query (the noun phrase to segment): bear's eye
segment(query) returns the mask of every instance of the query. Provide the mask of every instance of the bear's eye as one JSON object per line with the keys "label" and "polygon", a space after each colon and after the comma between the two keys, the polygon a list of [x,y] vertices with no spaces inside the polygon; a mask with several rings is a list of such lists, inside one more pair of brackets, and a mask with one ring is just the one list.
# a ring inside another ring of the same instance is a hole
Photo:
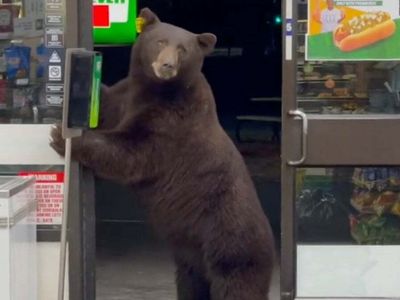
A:
{"label": "bear's eye", "polygon": [[178,53],[182,55],[186,54],[187,51],[185,47],[183,46],[178,46]]}
{"label": "bear's eye", "polygon": [[159,47],[165,47],[167,45],[167,41],[165,40],[159,40],[157,43]]}

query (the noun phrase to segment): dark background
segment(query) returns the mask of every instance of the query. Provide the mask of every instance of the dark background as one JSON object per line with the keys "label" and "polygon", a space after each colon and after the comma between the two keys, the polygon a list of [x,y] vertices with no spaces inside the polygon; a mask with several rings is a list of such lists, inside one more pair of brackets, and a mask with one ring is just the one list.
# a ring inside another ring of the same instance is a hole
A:
{"label": "dark background", "polygon": [[[249,98],[260,96],[280,96],[281,92],[281,26],[273,23],[275,16],[280,15],[280,0],[248,0],[244,1],[232,0],[139,0],[139,10],[144,7],[148,7],[156,13],[162,21],[174,24],[196,33],[211,32],[217,35],[218,39],[217,48],[242,48],[242,56],[220,57],[211,57],[206,59],[203,70],[214,91],[219,114],[223,116],[236,114],[254,110],[260,113],[266,107],[249,107]],[[128,71],[130,52],[131,47],[104,47],[96,49],[104,54],[104,71],[103,80],[105,84],[112,84],[125,77]],[[269,114],[274,109],[275,114],[281,113],[279,108],[267,108]]]}

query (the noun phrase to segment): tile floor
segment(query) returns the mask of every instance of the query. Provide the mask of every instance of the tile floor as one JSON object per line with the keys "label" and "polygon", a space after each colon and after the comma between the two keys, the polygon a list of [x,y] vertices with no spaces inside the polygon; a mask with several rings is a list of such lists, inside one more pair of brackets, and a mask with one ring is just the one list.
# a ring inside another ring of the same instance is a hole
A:
{"label": "tile floor", "polygon": [[[174,281],[174,266],[167,248],[159,241],[151,236],[146,229],[138,230],[129,239],[129,234],[130,230],[126,230],[126,226],[119,231],[115,228],[108,231],[107,236],[102,238],[99,242],[97,257],[97,295],[96,299],[101,300],[176,300],[176,295]],[[270,300],[279,300],[279,268],[277,268],[274,276],[270,298]],[[103,225],[112,227],[116,225]]]}

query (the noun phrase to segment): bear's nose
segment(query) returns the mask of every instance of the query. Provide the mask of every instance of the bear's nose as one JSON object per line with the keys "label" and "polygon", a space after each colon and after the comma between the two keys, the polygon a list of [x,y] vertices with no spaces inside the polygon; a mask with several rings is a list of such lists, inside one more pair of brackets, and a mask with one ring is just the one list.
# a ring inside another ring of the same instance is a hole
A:
{"label": "bear's nose", "polygon": [[167,70],[171,70],[174,69],[174,65],[171,63],[163,63],[162,68],[167,71]]}

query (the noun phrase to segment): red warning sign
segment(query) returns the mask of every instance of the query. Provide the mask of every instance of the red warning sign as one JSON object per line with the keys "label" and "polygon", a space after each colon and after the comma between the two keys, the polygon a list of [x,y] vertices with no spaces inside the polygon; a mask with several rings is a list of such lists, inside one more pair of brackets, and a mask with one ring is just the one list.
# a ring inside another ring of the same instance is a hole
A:
{"label": "red warning sign", "polygon": [[64,194],[64,172],[22,172],[18,175],[23,176],[34,176],[36,179],[35,187],[37,200],[37,225],[61,225],[62,221],[62,206]]}

